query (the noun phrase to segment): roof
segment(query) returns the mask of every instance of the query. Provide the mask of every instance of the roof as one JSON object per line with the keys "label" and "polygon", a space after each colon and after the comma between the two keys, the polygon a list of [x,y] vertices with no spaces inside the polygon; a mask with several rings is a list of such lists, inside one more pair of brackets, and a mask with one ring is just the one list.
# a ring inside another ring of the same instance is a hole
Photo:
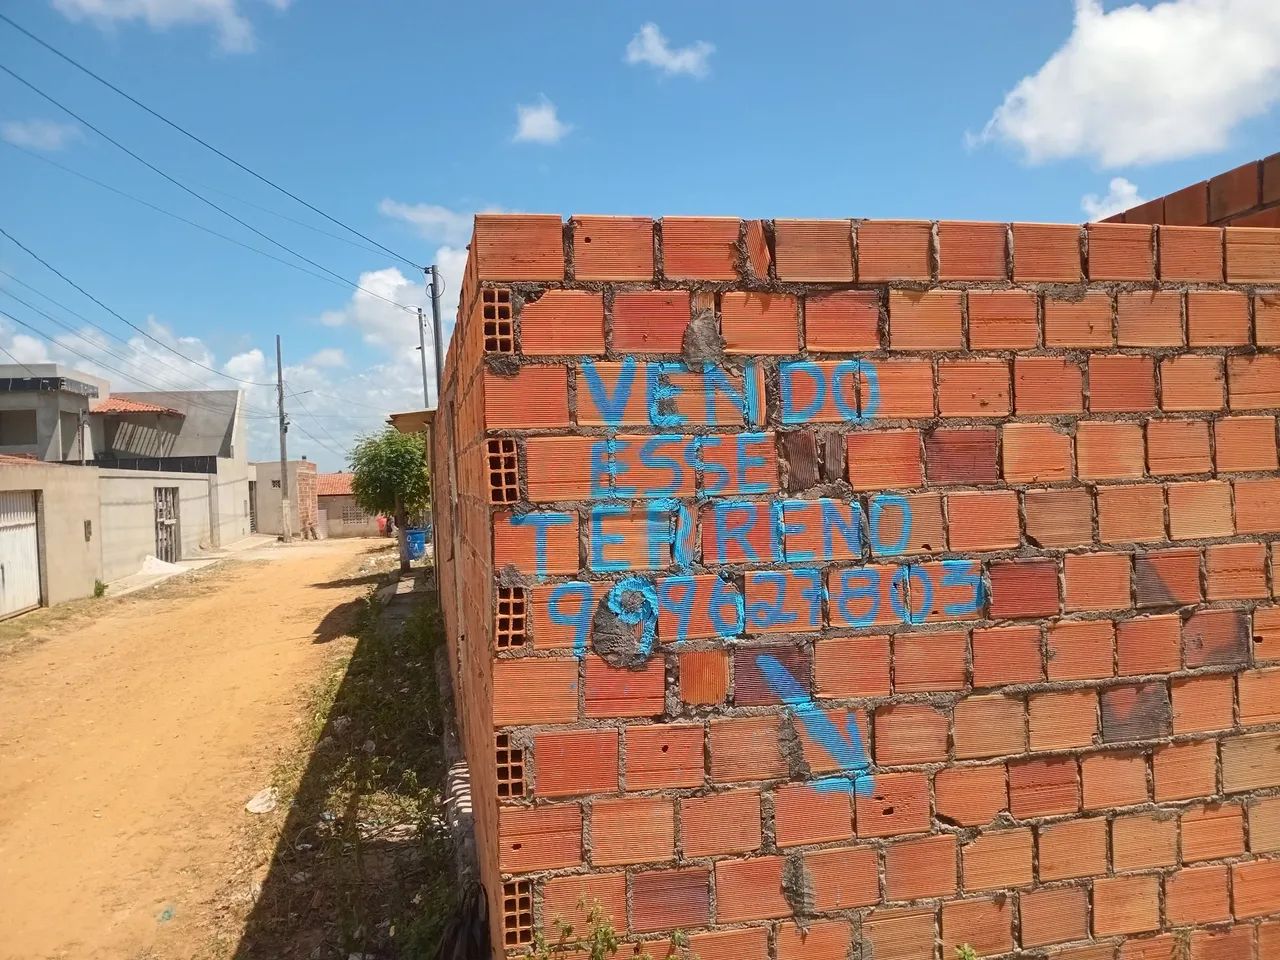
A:
{"label": "roof", "polygon": [[112,396],[92,406],[91,412],[96,414],[117,415],[140,413],[150,413],[183,416],[181,412],[172,408],[153,403],[116,396]]}
{"label": "roof", "polygon": [[22,465],[26,466],[35,465],[43,465],[45,461],[40,461],[36,457],[28,455],[14,455],[0,454],[0,465]]}
{"label": "roof", "polygon": [[340,473],[317,474],[317,496],[352,495],[352,482],[354,474],[347,472],[338,472]]}
{"label": "roof", "polygon": [[435,417],[435,410],[420,410],[390,414],[388,418],[389,423],[402,433],[421,433],[427,431],[431,426]]}

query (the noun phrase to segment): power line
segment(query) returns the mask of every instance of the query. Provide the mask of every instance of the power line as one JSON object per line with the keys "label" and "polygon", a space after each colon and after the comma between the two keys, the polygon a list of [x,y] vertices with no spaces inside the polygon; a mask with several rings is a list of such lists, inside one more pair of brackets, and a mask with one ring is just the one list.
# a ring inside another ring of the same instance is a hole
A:
{"label": "power line", "polygon": [[[77,330],[71,325],[23,299],[7,289],[0,288],[0,292],[31,310],[88,345],[93,349],[102,350],[114,358],[125,364],[141,367],[141,363],[137,358],[131,357],[111,348],[104,344],[95,342]],[[159,389],[165,392],[188,392],[190,388],[189,384],[179,382],[162,385]],[[136,382],[144,382],[134,374],[125,372],[124,374]],[[197,388],[201,390],[209,390],[208,385],[196,381]],[[51,342],[58,346],[66,348],[65,344],[51,338]],[[255,410],[246,404],[247,409]]]}
{"label": "power line", "polygon": [[128,155],[180,189],[221,213],[265,240],[336,279],[376,298],[406,311],[416,311],[416,308],[399,303],[349,280],[270,236],[157,167],[86,119],[5,65],[0,63],[0,69],[41,97],[60,109]]}
{"label": "power line", "polygon": [[30,256],[106,311],[148,339],[187,362],[214,374],[236,382],[253,386],[270,386],[270,384],[247,380],[228,374],[188,357],[130,321],[90,293],[51,264],[38,255],[6,230],[0,225],[0,234],[6,237]]}
{"label": "power line", "polygon": [[126,99],[155,118],[218,155],[238,168],[340,227],[372,244],[384,252],[420,270],[425,268],[327,213],[240,162],[190,131],[151,108],[106,79],[20,25],[6,15],[0,12],[0,19],[63,60]]}
{"label": "power line", "polygon": [[306,275],[338,286],[349,287],[352,283],[346,280],[336,280],[331,277],[314,272],[301,265],[260,249],[153,203],[37,153],[6,141],[1,141],[7,146],[28,156],[173,219],[298,271]]}
{"label": "power line", "polygon": [[302,400],[299,394],[289,389],[286,384],[286,389],[292,397],[299,405],[302,409],[304,414],[314,420],[317,425],[325,435],[337,445],[342,446],[341,441],[337,440],[324,424],[316,418]]}
{"label": "power line", "polygon": [[37,377],[33,370],[19,359],[7,349],[0,345],[0,351],[17,365],[22,367],[32,378]]}
{"label": "power line", "polygon": [[[174,393],[175,391],[157,386],[135,375],[111,366],[96,358],[91,357],[76,350],[64,343],[60,343],[46,332],[4,310],[0,310],[0,317],[4,317],[30,331],[53,346],[58,347],[86,361],[159,393]],[[191,398],[184,398],[190,405],[220,412],[226,412],[222,408]]]}

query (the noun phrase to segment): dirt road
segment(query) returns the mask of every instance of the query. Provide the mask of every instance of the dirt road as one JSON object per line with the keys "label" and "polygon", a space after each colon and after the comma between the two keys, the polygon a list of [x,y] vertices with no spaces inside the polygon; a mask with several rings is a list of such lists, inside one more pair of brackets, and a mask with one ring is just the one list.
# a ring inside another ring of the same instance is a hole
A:
{"label": "dirt road", "polygon": [[250,552],[182,583],[107,603],[94,612],[52,624],[42,642],[23,645],[0,663],[0,957],[94,959],[187,958],[198,953],[220,885],[237,860],[245,857],[246,799],[271,782],[273,769],[298,746],[308,694],[350,641],[340,641],[370,584],[359,568],[385,541],[349,540],[271,548],[270,561]]}

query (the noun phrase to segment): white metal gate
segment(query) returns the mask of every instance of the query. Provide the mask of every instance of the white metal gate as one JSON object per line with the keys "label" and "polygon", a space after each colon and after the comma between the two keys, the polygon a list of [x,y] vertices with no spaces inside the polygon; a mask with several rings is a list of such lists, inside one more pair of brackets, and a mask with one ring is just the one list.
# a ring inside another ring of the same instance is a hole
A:
{"label": "white metal gate", "polygon": [[39,544],[37,524],[36,495],[34,491],[16,491],[12,492],[0,492],[0,618],[21,612],[39,605],[41,601],[39,566]]}

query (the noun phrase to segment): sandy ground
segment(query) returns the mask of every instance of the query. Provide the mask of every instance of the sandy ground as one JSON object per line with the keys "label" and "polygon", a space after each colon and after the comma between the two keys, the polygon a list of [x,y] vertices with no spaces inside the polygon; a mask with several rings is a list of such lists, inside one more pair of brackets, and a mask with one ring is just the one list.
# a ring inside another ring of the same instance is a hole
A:
{"label": "sandy ground", "polygon": [[0,659],[0,958],[76,958],[80,960],[191,957],[209,931],[219,886],[247,852],[245,800],[270,783],[273,772],[298,746],[307,697],[341,646],[325,642],[342,636],[369,583],[358,574],[361,563],[388,541],[341,540],[255,550],[190,577],[46,624]]}

